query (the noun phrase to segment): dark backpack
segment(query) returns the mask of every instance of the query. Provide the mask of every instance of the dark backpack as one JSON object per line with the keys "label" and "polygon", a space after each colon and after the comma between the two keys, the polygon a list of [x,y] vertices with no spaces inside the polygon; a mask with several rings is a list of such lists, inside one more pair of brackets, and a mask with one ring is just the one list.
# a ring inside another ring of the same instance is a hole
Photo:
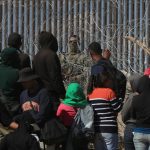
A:
{"label": "dark backpack", "polygon": [[94,138],[94,112],[92,106],[89,104],[84,107],[85,108],[80,108],[77,112],[76,117],[75,115],[74,121],[71,128],[72,139],[75,140],[81,141],[85,139],[88,140],[92,140],[90,139]]}
{"label": "dark backpack", "polygon": [[96,66],[96,65],[104,67],[104,69],[108,72],[110,77],[111,77],[112,83],[112,89],[115,91],[117,98],[121,98],[123,101],[125,97],[126,88],[126,84],[127,80],[125,76],[121,71],[114,67],[110,61],[106,60],[100,60],[102,61],[98,61],[100,62],[94,66]]}
{"label": "dark backpack", "polygon": [[63,124],[58,118],[52,118],[52,119],[46,122],[44,126],[41,130],[41,135],[40,139],[46,144],[48,145],[59,144],[63,143],[66,139],[67,137],[67,133],[68,133],[67,129]]}

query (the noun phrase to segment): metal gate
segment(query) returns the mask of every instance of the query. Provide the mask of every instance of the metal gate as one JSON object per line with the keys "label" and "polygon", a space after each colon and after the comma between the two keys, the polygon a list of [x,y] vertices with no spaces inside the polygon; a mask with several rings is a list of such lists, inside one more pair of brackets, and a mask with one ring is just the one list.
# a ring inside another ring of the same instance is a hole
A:
{"label": "metal gate", "polygon": [[73,34],[79,35],[80,39],[80,49],[82,50],[86,49],[89,43],[93,41],[97,41],[101,43],[101,48],[109,48],[112,52],[112,61],[118,68],[123,69],[129,72],[132,71],[137,71],[142,72],[144,68],[148,66],[148,60],[149,58],[140,47],[124,38],[124,36],[130,36],[134,37],[143,42],[149,47],[150,45],[149,38],[150,40],[150,9],[149,0],[0,0],[1,12],[1,32],[0,37],[2,50],[7,44],[7,38],[10,33],[15,32],[20,33],[23,37],[23,45],[22,49],[31,55],[31,57],[37,52],[38,48],[37,44],[37,40],[39,32],[44,30],[52,32],[56,36],[58,40],[59,46],[59,51],[65,52],[67,48],[68,37]]}

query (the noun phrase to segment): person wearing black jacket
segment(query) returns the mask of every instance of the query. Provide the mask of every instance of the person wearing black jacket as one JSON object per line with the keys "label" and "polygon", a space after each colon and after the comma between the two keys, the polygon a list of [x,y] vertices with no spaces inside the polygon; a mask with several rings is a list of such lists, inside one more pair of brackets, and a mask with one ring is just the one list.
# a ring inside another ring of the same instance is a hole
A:
{"label": "person wearing black jacket", "polygon": [[18,124],[14,121],[13,120],[11,117],[11,116],[5,107],[3,103],[2,104],[0,100],[0,123],[4,126],[12,128],[12,129],[16,129],[18,126]]}
{"label": "person wearing black jacket", "polygon": [[57,40],[51,33],[43,31],[43,32],[40,33],[39,37],[39,41],[40,49],[38,53],[34,56],[33,63],[33,67],[36,73],[39,75],[43,82],[49,93],[49,97],[56,102],[60,103],[59,102],[59,98],[63,99],[65,96],[65,88],[63,82],[61,71],[61,67],[59,59],[56,53],[58,49],[58,45]]}
{"label": "person wearing black jacket", "polygon": [[32,135],[31,136],[32,128],[29,124],[29,123],[25,121],[23,116],[20,116],[16,118],[16,122],[18,122],[19,126],[15,131],[9,134],[8,134],[1,140],[0,145],[0,150],[40,150],[40,147],[38,142],[36,138]]}
{"label": "person wearing black jacket", "polygon": [[9,48],[15,48],[19,56],[20,62],[18,65],[18,69],[22,69],[26,67],[30,67],[30,60],[29,55],[25,53],[21,50],[20,49],[20,48],[22,44],[22,39],[21,35],[15,32],[14,32],[10,34],[8,38],[8,44]]}
{"label": "person wearing black jacket", "polygon": [[33,70],[29,67],[22,69],[19,73],[19,78],[18,82],[19,82],[23,85],[24,89],[21,94],[20,97],[20,102],[22,111],[23,111],[21,115],[23,115],[25,120],[26,120],[30,123],[34,123],[38,124],[39,127],[42,127],[48,119],[49,120],[53,116],[52,105],[51,107],[51,102],[49,99],[48,93],[46,88],[44,88],[38,75],[35,74]]}
{"label": "person wearing black jacket", "polygon": [[142,77],[141,77],[138,83],[137,92],[140,94],[133,98],[133,102],[132,104],[131,111],[133,115],[133,119],[136,119],[136,127],[134,129],[134,141],[135,149],[138,150],[146,150],[150,149],[150,80],[148,76],[144,76]]}
{"label": "person wearing black jacket", "polygon": [[[117,98],[122,100],[123,101],[125,97],[126,87],[126,83],[127,81],[125,76],[121,71],[114,67],[110,60],[109,61],[110,54],[109,54],[107,49],[103,51],[106,52],[102,54],[102,50],[100,44],[96,42],[92,42],[88,47],[89,52],[94,63],[95,63],[91,68],[91,74],[94,74],[96,70],[96,72],[101,72],[105,71],[109,73],[110,77],[109,87],[113,89],[115,91]],[[92,89],[89,88],[90,86],[90,82],[88,88],[88,94]]]}

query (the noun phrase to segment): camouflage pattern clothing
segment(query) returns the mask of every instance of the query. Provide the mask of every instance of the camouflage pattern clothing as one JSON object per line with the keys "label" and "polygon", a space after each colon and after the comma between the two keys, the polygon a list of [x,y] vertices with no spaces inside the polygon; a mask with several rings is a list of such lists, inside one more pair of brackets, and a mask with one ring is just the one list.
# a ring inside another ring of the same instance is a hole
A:
{"label": "camouflage pattern clothing", "polygon": [[86,88],[87,81],[90,68],[92,62],[91,57],[87,57],[89,56],[83,52],[82,53],[79,49],[80,45],[79,41],[80,41],[79,37],[77,35],[73,35],[69,37],[68,49],[66,53],[59,53],[58,55],[61,63],[63,78],[64,76],[64,80],[65,88],[71,82],[77,82],[84,88]]}
{"label": "camouflage pattern clothing", "polygon": [[67,53],[62,53],[58,54],[61,64],[63,77],[64,78],[65,86],[66,88],[67,86],[70,82],[77,82],[84,88],[86,87],[87,81],[89,74],[89,72],[91,64],[92,60],[91,62],[90,56],[89,58],[86,54],[82,53],[69,53],[71,54]]}

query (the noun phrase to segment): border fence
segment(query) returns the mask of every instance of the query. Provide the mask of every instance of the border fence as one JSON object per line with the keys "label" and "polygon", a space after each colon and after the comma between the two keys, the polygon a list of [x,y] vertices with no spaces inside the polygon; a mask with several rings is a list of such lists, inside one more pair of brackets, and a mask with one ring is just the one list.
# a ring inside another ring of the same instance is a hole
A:
{"label": "border fence", "polygon": [[59,45],[59,51],[64,53],[67,49],[67,45],[69,36],[73,34],[79,35],[80,39],[80,48],[82,51],[86,49],[89,43],[93,41],[97,41],[101,43],[102,49],[107,48],[111,50],[112,54],[112,62],[120,69],[122,69],[128,72],[142,72],[144,68],[148,67],[149,61],[149,56],[143,50],[143,49],[133,42],[126,39],[125,36],[130,36],[142,41],[148,48],[150,45],[150,0],[0,0],[0,30],[1,28],[0,38],[1,50],[7,45],[7,39],[9,34],[13,32],[19,32],[23,37],[23,45],[22,49],[26,52],[32,57],[38,50],[37,38],[40,31],[46,30],[51,32],[57,37]]}

